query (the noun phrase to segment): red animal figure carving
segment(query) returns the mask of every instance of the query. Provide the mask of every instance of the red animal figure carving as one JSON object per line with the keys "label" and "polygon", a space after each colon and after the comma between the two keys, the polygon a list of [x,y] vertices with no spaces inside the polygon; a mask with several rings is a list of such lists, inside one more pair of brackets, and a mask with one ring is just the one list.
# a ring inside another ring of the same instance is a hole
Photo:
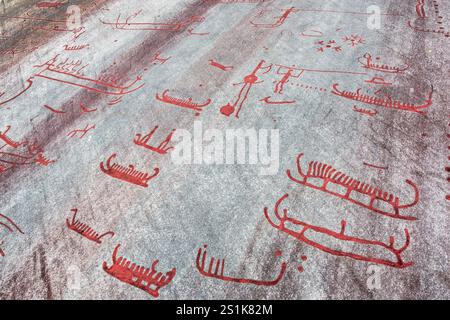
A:
{"label": "red animal figure carving", "polygon": [[[284,85],[289,82],[289,79],[293,77],[294,78],[298,78],[303,74],[305,70],[300,68],[296,68],[295,66],[290,66],[277,65],[278,68],[276,72],[277,75],[282,75],[282,76],[281,80],[277,82],[274,91],[274,93],[282,94],[283,93]],[[294,73],[297,71],[299,73]]]}
{"label": "red animal figure carving", "polygon": [[[303,153],[300,153],[297,158],[297,171],[301,178],[294,178],[290,170],[287,170],[287,174],[290,179],[297,183],[314,189],[319,190],[363,207],[381,215],[397,219],[410,220],[418,220],[414,216],[401,215],[399,211],[415,206],[419,200],[419,191],[416,185],[411,180],[406,180],[406,183],[411,186],[414,192],[414,200],[408,204],[400,204],[399,198],[382,190],[381,188],[375,187],[352,178],[328,165],[315,161],[311,161],[306,174],[303,173],[300,163]],[[369,199],[368,203],[364,203],[360,198],[365,195]],[[377,203],[380,205],[387,205],[391,210],[389,211],[382,206],[378,208]],[[343,188],[343,191],[336,190],[336,186]]]}
{"label": "red animal figure carving", "polygon": [[405,71],[410,67],[408,66],[390,66],[382,64],[377,64],[373,62],[372,56],[368,53],[365,53],[363,57],[358,59],[358,61],[362,64],[363,68],[379,71],[387,73],[401,73]]}
{"label": "red animal figure carving", "polygon": [[[410,237],[408,229],[404,229],[405,237],[405,242],[401,248],[395,248],[395,237],[391,236],[388,243],[351,236],[346,234],[346,221],[342,219],[340,231],[335,231],[325,228],[309,224],[305,222],[289,217],[287,209],[283,209],[281,214],[279,210],[280,204],[289,196],[286,194],[277,201],[274,209],[274,213],[278,222],[271,219],[268,212],[268,207],[264,208],[264,214],[269,223],[275,228],[299,240],[308,245],[327,253],[337,256],[347,257],[353,259],[387,266],[397,268],[406,268],[414,264],[411,262],[403,262],[402,255],[410,244]],[[356,245],[361,245],[366,247],[368,251],[373,249],[373,255],[357,253],[342,249],[341,242]],[[336,248],[332,248],[329,241],[323,244],[315,239],[322,239],[326,237],[336,242]],[[393,256],[393,259],[387,259],[379,256],[382,251]],[[319,238],[316,236],[310,238],[313,233],[322,236]]]}
{"label": "red animal figure carving", "polygon": [[367,116],[371,116],[372,117],[379,113],[377,111],[366,109],[356,107],[358,106],[353,106],[353,110],[356,112],[367,115]]}
{"label": "red animal figure carving", "polygon": [[5,132],[1,131],[0,132],[0,140],[4,142],[7,145],[13,148],[17,148],[25,144],[24,142],[18,142],[13,140],[7,136],[7,134],[12,126],[8,125],[7,124]]}
{"label": "red animal figure carving", "polygon": [[67,112],[65,111],[56,109],[56,108],[51,107],[47,105],[42,106],[54,113],[59,114],[64,114]]}
{"label": "red animal figure carving", "polygon": [[204,107],[208,106],[211,102],[211,99],[208,99],[206,102],[202,103],[196,103],[192,101],[192,98],[185,99],[181,99],[169,96],[168,94],[169,90],[165,90],[162,94],[162,96],[159,96],[159,94],[156,94],[156,99],[162,102],[173,105],[188,109],[193,110],[197,113],[194,114],[197,116],[202,112]]}
{"label": "red animal figure carving", "polygon": [[247,99],[252,86],[258,83],[260,83],[263,81],[259,81],[257,74],[259,70],[267,70],[263,74],[267,73],[272,69],[272,64],[268,66],[264,67],[265,61],[261,60],[254,70],[249,74],[245,76],[243,82],[238,84],[243,84],[243,85],[237,97],[237,98],[233,104],[228,103],[224,106],[221,107],[220,111],[223,115],[228,116],[232,115],[234,112],[236,118],[239,118],[239,114],[244,104]]}
{"label": "red animal figure carving", "polygon": [[224,275],[225,263],[225,259],[217,259],[216,261],[214,257],[210,258],[208,266],[206,266],[206,254],[207,245],[204,245],[204,247],[199,249],[197,254],[196,263],[196,267],[199,273],[204,276],[217,279],[228,282],[233,282],[245,284],[251,284],[261,286],[275,286],[280,282],[284,275],[286,270],[287,265],[284,261],[281,266],[281,270],[274,280],[258,280],[243,278],[237,278]]}
{"label": "red animal figure carving", "polygon": [[267,104],[292,104],[296,102],[295,100],[278,101],[271,101],[270,99],[271,97],[269,96],[267,97],[266,97],[260,100],[261,101],[266,103]]}
{"label": "red animal figure carving", "polygon": [[233,66],[228,66],[222,65],[222,64],[211,59],[207,61],[209,62],[209,64],[214,67],[218,68],[224,71],[228,71],[233,69]]}
{"label": "red animal figure carving", "polygon": [[72,138],[80,134],[79,137],[81,139],[91,130],[96,128],[96,126],[94,125],[88,126],[90,125],[86,125],[84,129],[78,129],[70,131],[67,135],[68,137]]}
{"label": "red animal figure carving", "polygon": [[[7,216],[0,213],[0,227],[6,228],[9,233],[13,233],[15,230],[22,234],[24,234],[24,233],[13,220],[8,217]],[[5,252],[3,251],[1,247],[2,243],[0,241],[0,256],[5,256]]]}
{"label": "red animal figure carving", "polygon": [[107,22],[100,20],[102,24],[113,26],[114,29],[121,30],[156,31],[169,31],[173,32],[175,31],[179,31],[183,28],[196,22],[202,22],[206,19],[202,16],[192,16],[178,22],[168,23],[142,22],[131,22],[131,20],[137,17],[141,12],[135,14],[128,17],[122,22],[120,21],[121,17],[121,14],[119,14],[115,22]]}
{"label": "red animal figure carving", "polygon": [[338,90],[338,84],[334,84],[332,93],[338,96],[351,100],[362,102],[367,104],[379,106],[391,109],[407,111],[418,113],[425,116],[426,111],[422,111],[432,105],[433,101],[432,102],[433,88],[432,86],[428,99],[424,101],[421,105],[409,104],[394,100],[389,97],[385,99],[366,95],[361,94],[361,89],[359,89],[355,92],[343,91]]}
{"label": "red animal figure carving", "polygon": [[78,211],[79,210],[75,208],[70,210],[74,213],[73,214],[71,221],[68,219],[66,219],[66,224],[69,229],[74,231],[84,237],[91,241],[101,244],[101,239],[109,234],[112,238],[114,236],[114,232],[110,231],[107,232],[101,235],[93,230],[92,228],[76,219],[76,215]]}
{"label": "red animal figure carving", "polygon": [[174,133],[175,133],[176,129],[173,129],[163,141],[157,146],[153,146],[148,144],[149,141],[152,137],[158,128],[158,126],[155,126],[149,133],[143,136],[140,134],[136,134],[134,141],[135,145],[141,146],[145,148],[160,154],[167,154],[169,150],[171,150],[175,148],[173,147],[168,147],[169,143],[170,143]]}
{"label": "red animal figure carving", "polygon": [[290,14],[293,13],[300,11],[294,8],[296,7],[292,7],[290,8],[285,10],[283,14],[279,17],[277,19],[274,23],[269,23],[271,24],[265,23],[256,23],[252,21],[249,22],[255,27],[262,28],[276,28],[284,24],[284,23]]}
{"label": "red animal figure carving", "polygon": [[120,165],[116,163],[112,164],[111,165],[111,161],[116,157],[116,154],[112,154],[107,160],[106,165],[100,162],[100,167],[101,171],[110,176],[117,179],[134,184],[144,187],[148,187],[148,182],[154,178],[159,174],[159,168],[155,168],[152,175],[143,172],[137,171],[133,165],[131,165],[127,168]]}
{"label": "red animal figure carving", "polygon": [[113,264],[109,268],[106,262],[103,262],[103,270],[113,277],[125,283],[129,284],[146,292],[156,298],[159,297],[159,290],[169,284],[175,276],[176,272],[176,267],[164,274],[156,271],[156,266],[160,260],[155,260],[152,264],[151,269],[140,266],[122,257],[117,258],[117,254],[120,247],[119,243],[114,250],[112,257]]}

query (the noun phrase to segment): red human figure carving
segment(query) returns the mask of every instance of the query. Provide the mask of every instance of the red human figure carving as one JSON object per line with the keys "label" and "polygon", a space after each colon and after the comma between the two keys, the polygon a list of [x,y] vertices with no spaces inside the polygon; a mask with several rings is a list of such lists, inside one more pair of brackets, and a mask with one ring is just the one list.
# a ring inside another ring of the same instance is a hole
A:
{"label": "red human figure carving", "polygon": [[198,116],[202,112],[204,107],[208,106],[211,102],[211,99],[209,99],[204,103],[196,103],[192,101],[192,98],[185,99],[181,99],[169,96],[168,94],[169,90],[167,88],[162,94],[162,96],[159,96],[159,94],[156,94],[156,99],[160,101],[165,103],[175,105],[184,108],[196,111],[195,115]]}
{"label": "red human figure carving", "polygon": [[25,142],[18,142],[13,140],[7,136],[7,134],[12,126],[8,125],[7,124],[5,132],[1,131],[0,132],[0,140],[3,141],[7,145],[13,148],[17,148],[25,144],[23,143]]}
{"label": "red human figure carving", "polygon": [[209,62],[209,64],[214,67],[218,68],[224,71],[228,71],[233,69],[233,66],[228,66],[222,65],[222,64],[211,59],[207,61]]}
{"label": "red human figure carving", "polygon": [[96,126],[94,125],[88,126],[90,125],[86,125],[84,129],[78,129],[70,131],[67,135],[68,137],[72,138],[80,134],[79,137],[81,139],[91,130],[96,128]]}
{"label": "red human figure carving", "polygon": [[363,57],[358,59],[358,61],[362,64],[363,68],[379,71],[387,73],[401,73],[405,71],[410,67],[408,66],[389,66],[387,65],[374,63],[372,57],[369,53],[365,53]]}
{"label": "red human figure carving", "polygon": [[373,116],[374,116],[379,113],[377,111],[366,109],[356,107],[358,106],[353,106],[353,110],[356,112],[367,115],[372,117]]}
{"label": "red human figure carving", "polygon": [[66,224],[69,229],[74,231],[84,237],[91,241],[101,244],[101,239],[109,234],[112,238],[115,234],[113,233],[115,232],[109,231],[101,235],[93,230],[92,228],[76,219],[76,215],[78,211],[79,210],[75,208],[70,210],[74,213],[73,214],[71,221],[67,218],[66,220]]}
{"label": "red human figure carving", "polygon": [[362,102],[367,104],[379,106],[384,107],[388,109],[393,109],[414,112],[425,116],[426,112],[422,110],[431,106],[433,102],[432,100],[433,90],[433,85],[431,88],[428,99],[421,104],[420,105],[410,104],[394,100],[389,97],[385,99],[366,95],[361,94],[361,89],[359,89],[355,92],[345,91],[341,91],[338,89],[338,85],[337,83],[333,85],[333,89],[332,93],[336,95],[350,100]]}
{"label": "red human figure carving", "polygon": [[156,266],[160,260],[155,260],[152,264],[151,268],[147,268],[135,264],[122,257],[117,258],[117,254],[120,247],[119,243],[114,250],[112,257],[113,264],[109,268],[106,262],[103,262],[103,270],[113,277],[125,283],[129,284],[146,292],[156,298],[159,296],[159,290],[169,284],[175,276],[176,272],[176,267],[166,273],[164,276],[162,272],[156,272]]}
{"label": "red human figure carving", "polygon": [[249,74],[245,76],[243,82],[238,84],[243,84],[243,85],[237,97],[237,98],[233,104],[228,103],[224,106],[221,107],[220,111],[223,115],[228,116],[232,115],[234,112],[236,118],[239,118],[239,114],[244,104],[247,99],[252,86],[258,83],[260,83],[263,81],[258,81],[259,79],[257,75],[258,71],[261,70],[266,69],[266,71],[262,73],[264,74],[268,73],[272,68],[272,64],[268,66],[264,67],[263,66],[265,62],[264,60],[261,60],[254,70]]}
{"label": "red human figure carving", "polygon": [[206,19],[202,16],[192,16],[178,22],[168,23],[142,22],[131,22],[131,20],[137,17],[141,12],[135,14],[128,17],[122,22],[120,21],[121,17],[121,14],[119,14],[115,22],[107,22],[100,20],[102,24],[113,26],[114,29],[121,30],[158,31],[178,31],[187,26],[192,24],[196,22],[202,22]]}
{"label": "red human figure carving", "polygon": [[271,97],[269,96],[267,97],[266,97],[260,100],[261,101],[266,103],[267,104],[291,104],[297,102],[294,100],[278,101],[271,101],[270,99]]}
{"label": "red human figure carving", "polygon": [[175,147],[167,147],[171,141],[172,138],[174,133],[175,133],[176,129],[173,129],[163,141],[156,147],[148,144],[149,141],[152,137],[158,128],[158,126],[155,126],[149,133],[143,136],[140,134],[136,134],[134,141],[135,145],[141,146],[145,148],[160,154],[167,154],[169,150],[175,149],[173,148]]}
{"label": "red human figure carving", "polygon": [[225,259],[217,259],[217,260],[213,257],[211,257],[207,268],[206,263],[206,254],[207,244],[203,248],[199,248],[196,259],[196,267],[199,273],[204,276],[217,279],[228,282],[233,282],[245,284],[251,284],[261,286],[275,286],[280,282],[284,275],[286,270],[287,265],[284,261],[281,266],[281,270],[274,280],[258,280],[243,278],[237,278],[224,275]]}
{"label": "red human figure carving", "polygon": [[284,13],[279,17],[277,19],[274,23],[269,23],[271,24],[265,23],[255,23],[252,21],[249,22],[255,27],[262,28],[276,28],[284,24],[284,23],[290,14],[293,13],[300,11],[294,7],[292,7],[288,9],[285,9]]}
{"label": "red human figure carving", "polygon": [[117,179],[134,184],[144,187],[148,187],[148,182],[159,174],[159,168],[155,168],[152,175],[143,172],[137,171],[133,165],[131,165],[127,168],[117,164],[118,163],[111,164],[111,162],[116,156],[116,154],[112,154],[107,160],[106,165],[100,162],[100,167],[101,171],[110,176]]}
{"label": "red human figure carving", "polygon": [[[281,75],[283,76],[280,81],[277,82],[274,91],[274,93],[282,94],[283,92],[284,85],[290,81],[288,80],[292,77],[294,78],[298,78],[304,73],[304,69],[297,68],[294,66],[289,67],[287,66],[277,65],[278,67],[276,74]],[[299,73],[294,73],[297,71]]]}
{"label": "red human figure carving", "polygon": [[[318,190],[322,191],[360,206],[370,210],[378,214],[398,219],[409,220],[418,220],[414,216],[400,215],[400,210],[410,208],[416,205],[419,200],[419,191],[416,185],[411,180],[406,180],[406,183],[411,186],[414,192],[414,200],[408,204],[400,204],[399,198],[382,190],[381,188],[372,186],[354,179],[326,164],[315,161],[311,161],[306,174],[303,173],[300,163],[303,153],[300,153],[297,158],[297,171],[301,178],[294,178],[290,170],[287,170],[288,177],[293,181],[299,184]],[[381,207],[376,206],[377,203],[387,205],[393,211],[389,211]],[[368,203],[364,203],[360,198],[368,198]],[[336,190],[336,186],[343,188],[343,191]]]}
{"label": "red human figure carving", "polygon": [[[264,214],[269,223],[275,228],[299,240],[308,245],[327,253],[337,256],[347,257],[353,259],[387,266],[397,268],[406,268],[414,264],[411,262],[403,262],[402,255],[410,244],[410,237],[408,229],[404,229],[405,237],[405,242],[401,248],[395,248],[395,237],[391,236],[388,244],[380,241],[366,239],[347,235],[346,232],[346,220],[341,220],[341,228],[339,232],[306,223],[288,216],[288,210],[284,208],[281,214],[279,210],[280,204],[289,196],[286,194],[277,201],[274,209],[274,213],[278,222],[271,219],[268,212],[268,207],[264,208]],[[373,254],[362,254],[344,250],[343,251],[341,242],[356,245],[361,245],[366,247],[368,251],[373,250]],[[328,240],[325,244],[320,243],[318,239],[322,239],[326,236],[336,242],[336,249],[331,247]],[[383,257],[379,257],[381,251],[388,253],[394,259],[388,259]],[[315,237],[309,238],[307,233],[320,235],[320,238]]]}

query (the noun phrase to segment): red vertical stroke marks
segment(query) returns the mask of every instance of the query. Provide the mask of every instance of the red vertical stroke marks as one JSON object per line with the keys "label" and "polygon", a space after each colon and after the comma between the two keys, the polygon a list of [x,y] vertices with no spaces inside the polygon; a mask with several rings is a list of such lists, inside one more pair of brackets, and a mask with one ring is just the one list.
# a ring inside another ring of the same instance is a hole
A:
{"label": "red vertical stroke marks", "polygon": [[90,227],[86,224],[81,222],[80,220],[76,219],[76,214],[77,216],[78,209],[74,208],[75,209],[70,209],[73,214],[72,218],[70,221],[67,217],[66,222],[66,224],[69,229],[75,232],[89,240],[97,243],[98,244],[102,244],[101,239],[106,236],[109,236],[113,237],[115,232],[109,231],[101,235],[95,231]]}
{"label": "red vertical stroke marks", "polygon": [[[16,231],[22,234],[24,234],[24,233],[14,221],[10,218],[0,213],[0,228],[6,229],[8,233],[13,233]],[[0,256],[5,256],[5,253],[1,247],[2,243],[1,241],[0,244]]]}
{"label": "red vertical stroke marks", "polygon": [[256,23],[250,20],[250,24],[258,28],[266,28],[271,29],[279,27],[284,24],[284,23],[289,16],[289,15],[299,11],[294,7],[290,7],[292,8],[285,9],[283,13],[280,17],[278,17],[276,21],[272,23]]}
{"label": "red vertical stroke marks", "polygon": [[358,112],[356,113],[364,114],[364,115],[372,117],[378,114],[378,112],[374,110],[366,109],[362,108],[358,108],[355,104],[353,107],[353,111]]}
{"label": "red vertical stroke marks", "polygon": [[211,257],[208,264],[206,260],[207,254],[206,250],[208,245],[204,245],[204,247],[198,249],[196,260],[196,268],[200,274],[206,277],[217,279],[227,282],[232,282],[244,284],[251,284],[259,286],[275,286],[280,282],[284,275],[286,271],[287,264],[284,261],[281,265],[280,271],[273,280],[259,280],[244,278],[231,277],[224,274],[225,268],[225,259],[216,259],[213,257]]}
{"label": "red vertical stroke marks", "polygon": [[77,136],[81,139],[91,130],[95,129],[96,128],[95,124],[90,126],[88,125],[86,125],[84,129],[76,129],[71,131],[66,135],[70,138],[73,138]]}
{"label": "red vertical stroke marks", "polygon": [[108,268],[107,262],[103,262],[103,268],[105,272],[122,282],[129,284],[146,292],[156,298],[159,297],[159,290],[169,284],[176,275],[176,267],[164,274],[156,270],[156,267],[160,260],[155,260],[152,264],[150,269],[136,264],[122,257],[117,257],[118,251],[121,245],[119,243],[114,250],[112,256],[112,260],[113,264]]}
{"label": "red vertical stroke marks", "polygon": [[136,145],[143,147],[159,154],[167,154],[169,150],[171,150],[175,148],[171,146],[168,146],[170,143],[174,133],[175,133],[176,129],[173,129],[166,137],[158,146],[154,146],[149,144],[149,141],[153,136],[158,129],[158,126],[155,126],[149,133],[143,136],[142,134],[136,134],[135,139],[133,140]]}
{"label": "red vertical stroke marks", "polygon": [[153,174],[150,174],[136,170],[134,165],[129,165],[128,168],[123,166],[116,163],[111,164],[111,161],[116,158],[116,154],[112,154],[107,160],[105,165],[102,161],[100,164],[100,168],[102,172],[108,175],[113,178],[121,180],[126,182],[144,187],[148,187],[148,182],[154,178],[159,174],[159,168],[154,168]]}
{"label": "red vertical stroke marks", "polygon": [[[387,266],[397,268],[405,268],[411,266],[414,262],[405,262],[402,257],[403,252],[410,246],[410,235],[408,229],[404,229],[405,241],[401,247],[396,248],[394,236],[389,237],[389,243],[347,235],[346,230],[347,224],[345,220],[341,220],[341,226],[340,231],[336,231],[306,223],[300,220],[289,217],[287,208],[280,213],[279,207],[288,196],[287,193],[276,202],[274,209],[274,214],[277,220],[276,222],[270,217],[268,208],[264,207],[264,214],[268,222],[275,228],[297,239],[302,242],[319,250],[336,256],[347,257],[353,259]],[[357,245],[365,247],[367,254],[360,254],[342,249],[342,243],[351,244],[352,247]],[[336,243],[336,249],[327,244],[320,243],[317,237],[309,238],[307,233],[318,234],[324,237],[328,237]],[[390,255],[390,259],[380,256],[380,250]],[[292,230],[288,226],[293,226]]]}
{"label": "red vertical stroke marks", "polygon": [[399,101],[393,100],[389,97],[385,98],[380,98],[372,96],[362,94],[360,87],[356,92],[346,91],[340,91],[338,88],[339,84],[337,83],[333,85],[333,89],[332,93],[343,98],[364,103],[366,104],[384,107],[390,109],[408,111],[421,114],[422,115],[426,115],[425,109],[431,106],[433,102],[432,98],[433,92],[433,85],[431,88],[428,97],[425,101],[420,104],[412,104]]}
{"label": "red vertical stroke marks", "polygon": [[[306,175],[303,171],[300,163],[303,153],[300,153],[296,159],[297,171],[299,178],[296,178],[292,175],[291,170],[287,170],[287,176],[294,182],[332,195],[360,206],[378,214],[396,219],[409,220],[417,220],[417,218],[412,216],[400,214],[400,211],[415,206],[419,201],[419,191],[416,185],[410,180],[405,181],[412,189],[414,193],[414,199],[409,203],[401,205],[398,197],[382,190],[381,188],[372,186],[367,183],[361,182],[337,170],[330,165],[315,161],[310,161]],[[362,199],[370,200],[367,202],[363,202]]]}
{"label": "red vertical stroke marks", "polygon": [[262,73],[263,74],[269,73],[272,67],[272,63],[268,66],[264,66],[265,62],[264,60],[261,60],[252,72],[244,77],[243,82],[235,85],[243,84],[236,99],[232,104],[228,103],[224,106],[221,107],[220,112],[224,115],[228,117],[234,114],[236,118],[239,118],[239,114],[243,106],[247,99],[251,89],[253,85],[260,83],[259,79],[257,75],[258,71],[263,70],[267,70]]}
{"label": "red vertical stroke marks", "polygon": [[192,98],[185,99],[173,97],[168,94],[169,90],[168,89],[163,92],[161,96],[157,93],[155,97],[156,97],[156,99],[167,104],[175,105],[179,107],[195,111],[195,116],[199,116],[201,112],[202,112],[204,107],[208,106],[212,101],[209,99],[206,101],[202,103],[201,102],[197,103],[192,100]]}
{"label": "red vertical stroke marks", "polygon": [[271,100],[271,97],[269,96],[259,100],[267,104],[272,105],[277,105],[292,104],[296,102],[295,100],[289,100],[277,101]]}
{"label": "red vertical stroke marks", "polygon": [[44,2],[38,2],[36,5],[37,8],[58,8],[63,5],[67,3],[68,2],[62,2],[58,1],[52,2],[46,1],[42,1]]}
{"label": "red vertical stroke marks", "polygon": [[69,45],[67,44],[63,46],[63,47],[65,51],[81,51],[81,50],[89,48],[90,46],[89,44],[77,45]]}

